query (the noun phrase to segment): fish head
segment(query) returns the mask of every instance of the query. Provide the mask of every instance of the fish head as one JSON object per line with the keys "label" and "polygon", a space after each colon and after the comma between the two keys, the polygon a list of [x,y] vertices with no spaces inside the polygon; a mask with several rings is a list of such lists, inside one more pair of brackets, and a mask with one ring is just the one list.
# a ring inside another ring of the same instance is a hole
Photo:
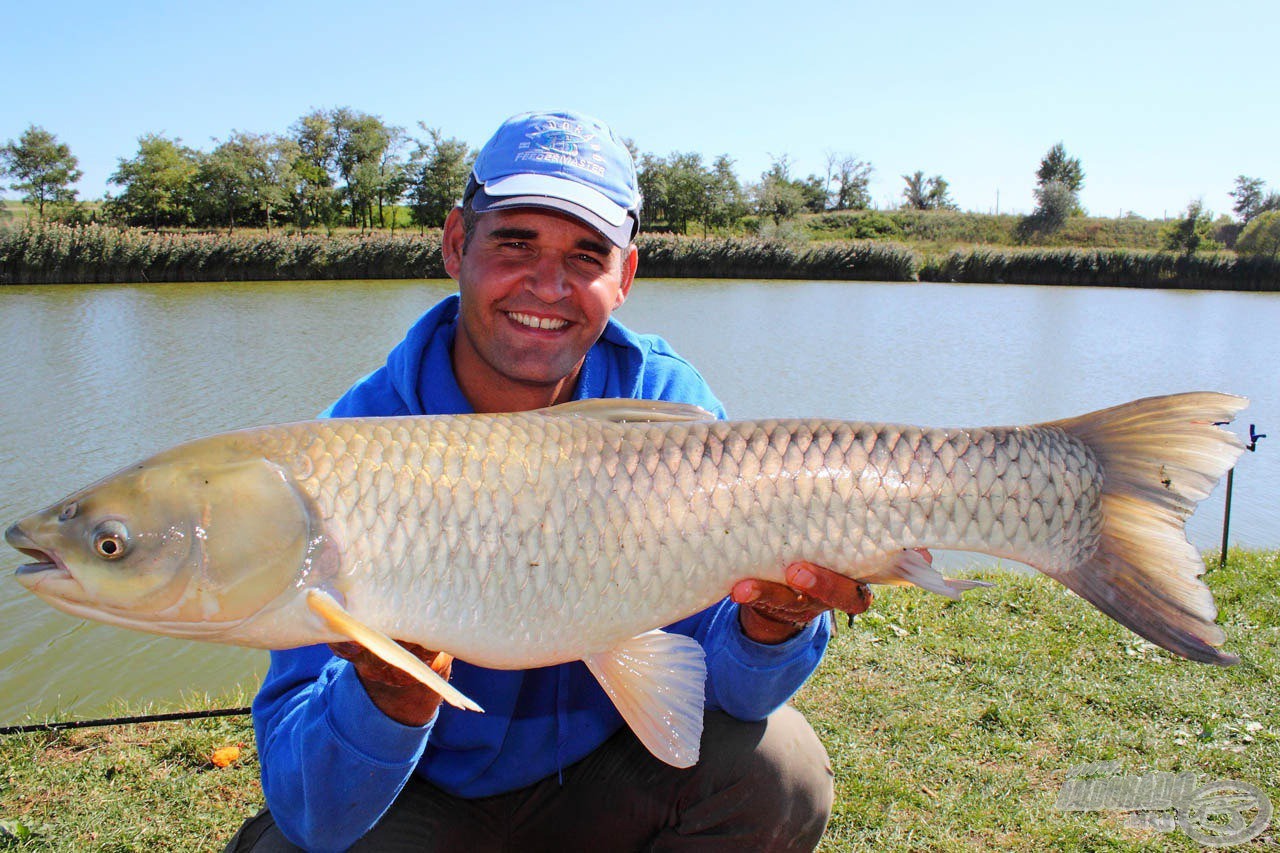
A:
{"label": "fish head", "polygon": [[6,542],[35,561],[17,568],[16,580],[54,607],[77,616],[155,633],[189,637],[217,634],[263,611],[295,582],[307,563],[312,543],[312,517],[308,500],[284,468],[260,456],[237,449],[232,442],[207,440],[182,446],[122,470],[12,525],[5,533]]}

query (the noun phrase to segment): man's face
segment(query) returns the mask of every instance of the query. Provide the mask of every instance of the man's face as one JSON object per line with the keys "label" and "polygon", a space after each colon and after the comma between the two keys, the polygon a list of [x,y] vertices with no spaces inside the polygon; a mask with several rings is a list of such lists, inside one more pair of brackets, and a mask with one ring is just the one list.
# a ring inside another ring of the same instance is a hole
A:
{"label": "man's face", "polygon": [[469,242],[465,241],[460,211],[453,211],[444,229],[445,269],[458,281],[461,299],[459,328],[454,350],[454,368],[463,392],[482,410],[510,410],[570,399],[584,355],[601,334],[611,314],[626,299],[636,269],[635,247],[623,251],[578,219],[540,208],[516,208],[481,214]]}

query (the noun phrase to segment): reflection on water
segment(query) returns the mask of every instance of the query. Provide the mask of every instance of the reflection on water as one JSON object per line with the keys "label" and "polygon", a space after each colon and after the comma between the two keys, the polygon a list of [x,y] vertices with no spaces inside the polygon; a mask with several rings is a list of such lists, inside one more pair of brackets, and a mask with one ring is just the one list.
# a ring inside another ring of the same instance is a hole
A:
{"label": "reflection on water", "polygon": [[[1028,422],[1072,415],[1150,394],[1205,388],[1245,394],[1254,400],[1237,431],[1243,435],[1251,421],[1277,438],[1243,459],[1236,478],[1232,540],[1248,546],[1280,547],[1280,515],[1273,507],[1280,462],[1280,397],[1271,342],[1280,324],[1280,295],[964,285],[640,280],[619,316],[636,330],[660,332],[700,368],[735,416],[810,415],[957,425]],[[0,527],[133,460],[174,443],[218,430],[311,417],[358,377],[377,366],[418,314],[452,289],[447,282],[323,282],[124,286],[0,287],[0,369],[6,391],[0,413]],[[0,725],[30,714],[102,711],[116,698],[177,701],[184,691],[220,691],[238,683],[252,690],[265,667],[266,653],[157,638],[71,619],[48,609],[7,578],[0,578]],[[1192,540],[1201,549],[1218,546],[1222,496],[1219,488],[1190,522]],[[0,553],[4,574],[21,560],[5,547]]]}

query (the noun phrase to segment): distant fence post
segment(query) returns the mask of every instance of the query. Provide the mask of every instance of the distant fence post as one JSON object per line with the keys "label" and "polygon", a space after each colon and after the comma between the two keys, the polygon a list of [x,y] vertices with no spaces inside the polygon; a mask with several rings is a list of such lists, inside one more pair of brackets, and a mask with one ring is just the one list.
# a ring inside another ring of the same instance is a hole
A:
{"label": "distant fence post", "polygon": [[[1226,485],[1223,527],[1219,568],[1224,568],[1227,556],[1230,519],[1234,474],[1234,467],[1228,471]],[[1250,442],[1244,448],[1249,451],[1256,451],[1257,440],[1267,437],[1266,434],[1256,434],[1255,429],[1256,424],[1250,424],[1249,429]]]}

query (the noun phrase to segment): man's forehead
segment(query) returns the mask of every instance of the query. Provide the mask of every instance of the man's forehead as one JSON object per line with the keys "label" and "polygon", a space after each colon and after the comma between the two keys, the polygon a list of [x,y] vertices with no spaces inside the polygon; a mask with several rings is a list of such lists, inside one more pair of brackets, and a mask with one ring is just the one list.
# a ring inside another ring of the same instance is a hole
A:
{"label": "man's forehead", "polygon": [[599,245],[599,250],[606,254],[615,247],[602,233],[582,220],[558,210],[528,206],[487,211],[478,215],[477,229],[487,235],[502,231],[527,231],[529,237],[538,236],[553,230],[568,228],[574,231],[578,243],[587,242]]}

